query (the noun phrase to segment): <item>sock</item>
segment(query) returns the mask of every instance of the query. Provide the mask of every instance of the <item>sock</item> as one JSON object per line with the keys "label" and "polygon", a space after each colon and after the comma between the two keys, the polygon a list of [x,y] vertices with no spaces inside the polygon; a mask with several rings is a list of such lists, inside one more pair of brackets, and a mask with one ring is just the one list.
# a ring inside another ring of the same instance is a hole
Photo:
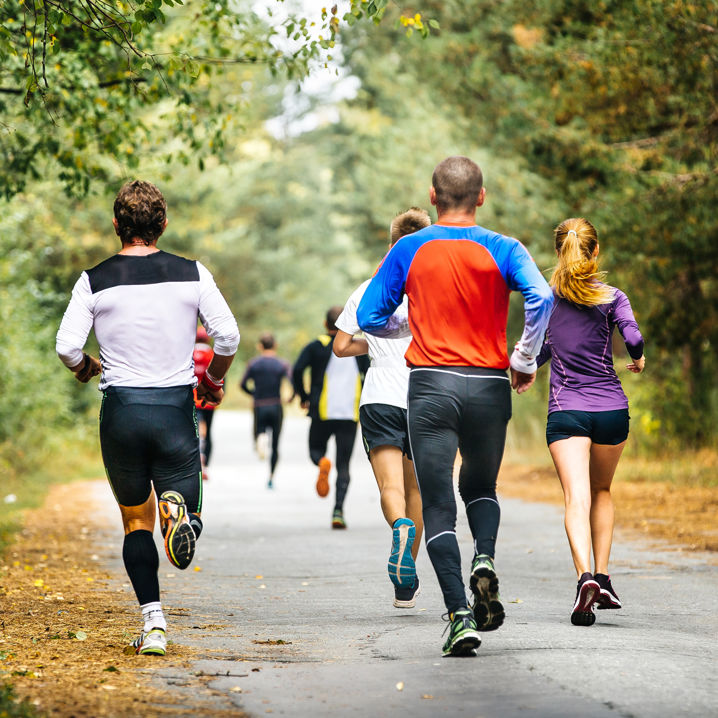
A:
{"label": "sock", "polygon": [[138,530],[129,533],[124,537],[123,552],[123,558],[126,570],[134,589],[140,605],[156,602],[160,600],[158,573],[159,557],[151,532],[146,530]]}
{"label": "sock", "polygon": [[192,513],[188,513],[189,522],[195,534],[195,538],[198,539],[202,531],[203,527],[203,523],[200,517],[196,514]]}
{"label": "sock", "polygon": [[166,631],[166,621],[162,609],[160,601],[155,601],[140,606],[142,613],[144,624],[143,631],[147,632],[154,628],[159,628]]}

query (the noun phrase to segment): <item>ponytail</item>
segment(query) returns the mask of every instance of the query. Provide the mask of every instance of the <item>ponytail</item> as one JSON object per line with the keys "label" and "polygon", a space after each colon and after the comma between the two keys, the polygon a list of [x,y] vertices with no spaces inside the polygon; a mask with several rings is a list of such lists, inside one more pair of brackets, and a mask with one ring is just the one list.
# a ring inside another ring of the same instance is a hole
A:
{"label": "ponytail", "polygon": [[554,231],[558,261],[549,282],[558,296],[574,304],[592,306],[609,303],[613,300],[614,293],[612,288],[603,283],[606,273],[599,270],[597,257],[594,253],[598,243],[596,230],[588,220],[581,218],[572,218],[563,221]]}

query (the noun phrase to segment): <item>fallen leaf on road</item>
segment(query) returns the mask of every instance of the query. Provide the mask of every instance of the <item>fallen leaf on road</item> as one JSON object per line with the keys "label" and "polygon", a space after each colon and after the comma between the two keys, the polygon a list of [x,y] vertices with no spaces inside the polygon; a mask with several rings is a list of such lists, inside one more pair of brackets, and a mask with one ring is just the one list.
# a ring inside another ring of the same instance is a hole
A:
{"label": "fallen leaf on road", "polygon": [[423,700],[424,699],[430,700],[433,699],[433,695],[429,694],[424,694],[421,696]]}
{"label": "fallen leaf on road", "polygon": [[194,569],[195,572],[200,572],[202,570],[200,566],[195,566]]}
{"label": "fallen leaf on road", "polygon": [[522,599],[518,598],[515,599],[510,601],[510,603],[518,604],[523,603]]}
{"label": "fallen leaf on road", "polygon": [[230,691],[236,693],[240,693],[242,692],[242,688],[238,686],[235,686],[231,688]]}
{"label": "fallen leaf on road", "polygon": [[396,685],[396,690],[401,691],[403,691],[404,685],[404,683],[402,682],[398,682]]}
{"label": "fallen leaf on road", "polygon": [[263,575],[256,575],[255,578],[258,579],[263,579]]}
{"label": "fallen leaf on road", "polygon": [[272,640],[273,639],[268,639],[263,641],[257,640],[253,640],[252,643],[260,645],[290,645],[293,643],[290,641],[286,641],[282,639]]}

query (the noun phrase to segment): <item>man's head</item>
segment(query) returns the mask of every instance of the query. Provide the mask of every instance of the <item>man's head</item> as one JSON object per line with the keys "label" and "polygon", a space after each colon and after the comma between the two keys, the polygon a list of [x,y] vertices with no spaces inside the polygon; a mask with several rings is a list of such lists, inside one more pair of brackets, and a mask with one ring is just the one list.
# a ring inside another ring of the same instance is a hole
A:
{"label": "man's head", "polygon": [[430,193],[432,204],[436,205],[438,214],[450,212],[472,212],[483,203],[485,192],[483,185],[483,178],[481,170],[478,165],[468,158],[461,156],[454,156],[445,159],[436,166],[432,178],[432,187]]}
{"label": "man's head", "polygon": [[114,202],[114,223],[116,231],[123,244],[132,244],[134,239],[138,239],[146,245],[151,245],[161,236],[167,224],[166,209],[166,202],[158,188],[151,183],[139,180],[135,180],[127,183],[121,188]]}
{"label": "man's head", "polygon": [[259,338],[259,342],[258,342],[260,349],[265,351],[274,349],[276,345],[275,339],[272,333],[268,332],[263,332]]}
{"label": "man's head", "polygon": [[327,330],[330,334],[334,334],[337,332],[336,321],[339,316],[343,311],[343,307],[338,305],[332,307],[327,311],[325,321],[325,326]]}
{"label": "man's head", "polygon": [[429,214],[423,209],[416,207],[411,208],[397,215],[392,221],[390,227],[390,246],[392,246],[402,237],[420,230],[430,225],[431,221]]}

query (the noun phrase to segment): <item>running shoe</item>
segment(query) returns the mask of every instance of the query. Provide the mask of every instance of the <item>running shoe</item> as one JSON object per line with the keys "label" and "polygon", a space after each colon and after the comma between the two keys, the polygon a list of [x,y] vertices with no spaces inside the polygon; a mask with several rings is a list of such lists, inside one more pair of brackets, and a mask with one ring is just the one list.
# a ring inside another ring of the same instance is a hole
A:
{"label": "running shoe", "polygon": [[329,492],[329,481],[328,481],[331,468],[331,461],[326,457],[322,457],[318,463],[319,471],[316,486],[317,494],[321,497],[326,497]]}
{"label": "running shoe", "polygon": [[269,441],[267,433],[262,433],[257,436],[256,441],[256,451],[259,459],[263,461],[266,459],[267,455],[268,445]]}
{"label": "running shoe", "polygon": [[175,491],[166,491],[160,497],[158,502],[161,532],[164,538],[165,548],[169,561],[179,569],[184,569],[189,566],[194,556],[196,541],[196,537],[188,518],[187,506],[181,494]]}
{"label": "running shoe", "polygon": [[335,509],[333,513],[332,520],[332,525],[331,523],[333,529],[346,529],[346,523],[341,510]]}
{"label": "running shoe", "polygon": [[609,575],[596,573],[594,577],[600,588],[600,594],[596,602],[596,609],[620,609],[622,604],[619,598],[613,589]]}
{"label": "running shoe", "polygon": [[394,591],[395,595],[393,603],[394,607],[399,608],[413,608],[416,603],[416,597],[421,593],[418,576],[417,578],[416,575],[412,586],[405,588],[397,586],[394,587]]}
{"label": "running shoe", "polygon": [[575,602],[572,610],[571,619],[572,624],[578,626],[590,626],[594,624],[596,619],[594,611],[594,604],[600,596],[600,587],[591,573],[587,572],[582,574],[578,582]]}
{"label": "running shoe", "polygon": [[455,611],[455,613],[449,615],[449,624],[447,628],[449,631],[449,635],[443,646],[443,656],[476,656],[476,649],[480,646],[481,642],[476,623],[471,610],[467,609]]}
{"label": "running shoe", "polygon": [[138,638],[133,641],[131,645],[135,648],[136,654],[147,655],[159,655],[164,656],[166,653],[166,634],[164,630],[159,628],[154,628],[147,632],[143,631]]}
{"label": "running shoe", "polygon": [[416,530],[414,522],[407,518],[399,518],[394,522],[392,532],[393,533],[391,551],[387,567],[390,579],[397,588],[409,588],[413,586],[416,576],[415,563],[412,554],[412,548],[415,538]]}
{"label": "running shoe", "polygon": [[473,560],[470,581],[470,587],[473,594],[472,608],[478,631],[490,631],[498,629],[504,623],[505,613],[499,594],[499,582],[495,569],[493,558],[485,554],[475,555]]}

